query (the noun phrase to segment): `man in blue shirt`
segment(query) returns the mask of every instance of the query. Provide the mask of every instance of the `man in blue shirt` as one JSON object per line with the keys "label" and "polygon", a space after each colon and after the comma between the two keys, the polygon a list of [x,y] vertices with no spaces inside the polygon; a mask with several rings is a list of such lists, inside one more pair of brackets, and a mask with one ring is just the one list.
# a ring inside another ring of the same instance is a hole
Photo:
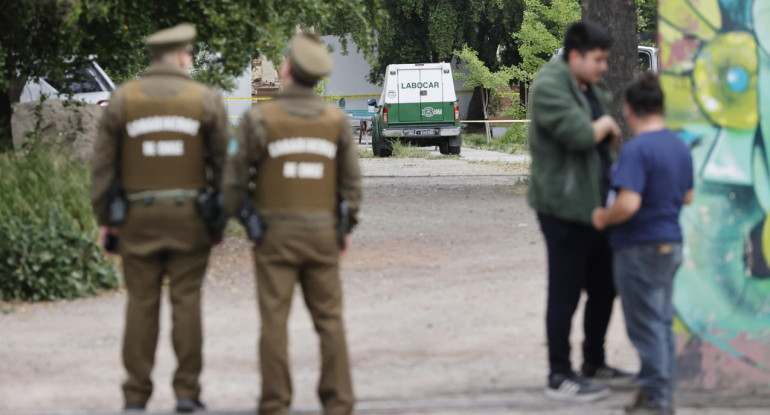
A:
{"label": "man in blue shirt", "polygon": [[597,229],[609,228],[610,245],[614,250],[613,267],[616,288],[621,298],[628,334],[639,354],[642,365],[638,381],[640,390],[633,404],[625,409],[629,414],[673,414],[671,399],[675,385],[675,345],[672,330],[673,309],[672,302],[673,278],[682,259],[682,234],[679,224],[679,216],[682,206],[691,202],[693,195],[693,166],[690,151],[675,133],[666,128],[663,119],[663,93],[656,77],[650,74],[644,74],[627,87],[625,108],[627,120],[636,137],[625,145],[614,168],[611,185],[613,191],[608,198],[609,207],[595,209],[592,215],[592,222]]}

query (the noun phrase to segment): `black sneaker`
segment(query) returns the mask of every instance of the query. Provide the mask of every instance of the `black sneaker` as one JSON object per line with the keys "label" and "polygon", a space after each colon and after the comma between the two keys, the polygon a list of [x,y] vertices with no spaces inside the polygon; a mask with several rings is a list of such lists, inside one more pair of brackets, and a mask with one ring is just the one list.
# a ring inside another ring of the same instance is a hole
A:
{"label": "black sneaker", "polygon": [[548,382],[548,386],[545,391],[546,396],[556,400],[576,402],[591,402],[600,400],[609,396],[609,390],[605,387],[592,384],[585,379],[573,373],[569,374],[553,374],[549,376]]}
{"label": "black sneaker", "polygon": [[650,397],[646,395],[643,391],[639,390],[636,395],[632,404],[624,408],[626,414],[643,415],[674,415],[674,410],[670,407],[662,407]]}
{"label": "black sneaker", "polygon": [[205,406],[199,399],[185,398],[177,398],[176,413],[186,413],[201,412],[206,410]]}
{"label": "black sneaker", "polygon": [[630,388],[636,386],[637,374],[625,371],[605,365],[594,367],[590,365],[583,364],[580,374],[582,376],[596,384],[616,388]]}
{"label": "black sneaker", "polygon": [[144,412],[146,408],[145,404],[131,403],[125,403],[123,412]]}

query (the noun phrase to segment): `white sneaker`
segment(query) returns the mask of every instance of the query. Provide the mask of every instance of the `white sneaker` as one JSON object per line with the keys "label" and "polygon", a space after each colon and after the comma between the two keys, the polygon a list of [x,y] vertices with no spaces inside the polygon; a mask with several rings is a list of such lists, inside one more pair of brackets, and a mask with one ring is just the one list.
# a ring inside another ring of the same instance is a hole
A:
{"label": "white sneaker", "polygon": [[573,373],[568,375],[560,374],[553,374],[549,376],[548,382],[548,386],[545,391],[546,396],[553,399],[561,401],[578,402],[592,402],[607,398],[610,393],[606,387],[594,385],[583,378]]}

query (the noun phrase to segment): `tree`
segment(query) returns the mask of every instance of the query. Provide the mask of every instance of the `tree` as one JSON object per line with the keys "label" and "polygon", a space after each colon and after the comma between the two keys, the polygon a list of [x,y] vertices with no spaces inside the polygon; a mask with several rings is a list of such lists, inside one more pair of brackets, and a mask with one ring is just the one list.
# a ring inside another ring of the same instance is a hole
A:
{"label": "tree", "polygon": [[627,84],[632,80],[639,66],[637,50],[638,43],[637,34],[637,14],[635,0],[582,0],[583,19],[592,21],[601,25],[608,29],[613,39],[613,43],[609,60],[609,70],[604,79],[612,92],[614,97],[611,109],[611,114],[623,129],[623,139],[630,138],[630,133],[622,112],[623,93]]}
{"label": "tree", "polygon": [[563,46],[563,38],[567,28],[571,24],[579,20],[581,16],[581,10],[577,0],[552,0],[548,6],[539,0],[526,0],[526,7],[521,28],[518,32],[513,33],[512,37],[517,41],[521,62],[516,67],[516,78],[520,81],[526,83],[532,80],[539,69],[544,65],[557,49]]}
{"label": "tree", "polygon": [[510,67],[503,67],[499,70],[493,73],[478,57],[478,53],[470,48],[465,44],[461,50],[453,52],[461,61],[466,62],[468,73],[457,72],[454,76],[463,82],[464,86],[472,88],[478,87],[482,88],[482,106],[484,114],[484,119],[488,118],[488,110],[490,99],[490,95],[501,91],[510,90],[510,82],[515,76],[514,70]]}
{"label": "tree", "polygon": [[638,19],[638,27],[640,43],[644,43],[652,45],[656,42],[657,24],[657,0],[635,0]]}
{"label": "tree", "polygon": [[218,0],[200,1],[178,0],[115,0],[108,2],[97,0],[24,0],[15,2],[0,0],[3,11],[0,21],[3,31],[0,37],[0,150],[10,148],[12,142],[10,126],[12,103],[17,102],[27,79],[46,76],[61,79],[85,66],[92,55],[118,79],[130,79],[148,64],[149,57],[142,45],[142,39],[148,34],[184,21],[195,23],[199,33],[197,42],[209,51],[198,78],[214,86],[226,87],[231,79],[241,73],[252,57],[262,54],[276,61],[281,57],[282,49],[298,27],[322,26],[334,18],[357,22],[361,28],[360,45],[368,51],[374,42],[369,23],[364,20],[367,5],[376,9],[381,0],[268,0],[236,1]]}
{"label": "tree", "polygon": [[[370,0],[366,0],[366,21],[371,22],[377,37],[368,52],[363,43],[368,35],[360,29],[365,29],[348,17],[340,16],[329,22],[324,30],[325,34],[342,35],[349,34],[357,47],[373,55],[368,80],[376,84],[382,83],[387,65],[397,63],[447,62],[452,60],[454,51],[460,49],[466,44],[478,53],[478,58],[492,71],[518,62],[519,58],[514,39],[509,34],[521,25],[525,0],[383,0],[379,6]],[[471,102],[479,101],[479,113],[468,117],[476,119],[481,118],[481,88],[476,88]],[[347,49],[347,42],[342,46]]]}

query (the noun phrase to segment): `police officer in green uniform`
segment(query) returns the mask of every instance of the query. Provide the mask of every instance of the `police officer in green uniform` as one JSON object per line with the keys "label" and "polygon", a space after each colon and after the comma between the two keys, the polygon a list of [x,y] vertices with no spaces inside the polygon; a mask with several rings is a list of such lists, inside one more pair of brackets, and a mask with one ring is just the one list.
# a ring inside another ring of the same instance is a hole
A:
{"label": "police officer in green uniform", "polygon": [[[199,376],[202,368],[201,287],[211,247],[215,243],[198,211],[197,199],[201,194],[219,192],[229,128],[225,109],[218,92],[191,80],[188,74],[193,62],[191,45],[197,33],[192,24],[181,24],[146,37],[145,42],[152,56],[152,63],[140,80],[127,83],[114,91],[102,119],[95,144],[92,175],[92,205],[99,222],[101,243],[117,240],[122,259],[124,279],[128,297],[123,347],[123,360],[128,376],[123,386],[126,410],[143,410],[151,395],[153,386],[150,376],[153,366],[159,327],[159,310],[164,276],[168,277],[172,314],[172,340],[178,363],[173,381],[178,413],[205,409],[199,399],[200,391]],[[116,194],[124,195],[128,209],[124,220],[111,211]]]}
{"label": "police officer in green uniform", "polygon": [[[318,393],[326,415],[346,415],[352,412],[354,400],[342,314],[342,294],[338,268],[340,255],[350,243],[349,228],[338,234],[338,224],[349,221],[354,226],[361,197],[361,179],[357,150],[347,118],[337,109],[322,102],[312,87],[332,70],[332,62],[325,44],[317,36],[306,32],[294,36],[280,70],[280,77],[283,88],[274,100],[262,102],[246,113],[239,126],[237,137],[229,141],[223,188],[228,212],[237,217],[245,204],[252,204],[261,215],[265,230],[263,238],[255,244],[254,253],[261,326],[259,353],[262,378],[262,392],[259,405],[259,415],[288,415],[292,394],[287,348],[287,321],[295,285],[300,286],[320,340],[322,365]],[[341,201],[350,207],[340,218],[338,207]]]}

